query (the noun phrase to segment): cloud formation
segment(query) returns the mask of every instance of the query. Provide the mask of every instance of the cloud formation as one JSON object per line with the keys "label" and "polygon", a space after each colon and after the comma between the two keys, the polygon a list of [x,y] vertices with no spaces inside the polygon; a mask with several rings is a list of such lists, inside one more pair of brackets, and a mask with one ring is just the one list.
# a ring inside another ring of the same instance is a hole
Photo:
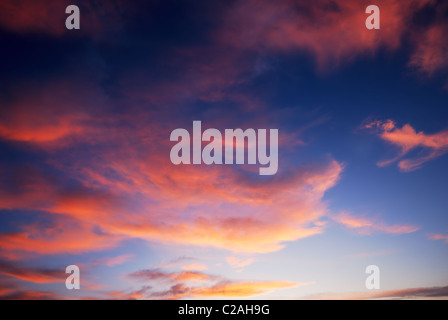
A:
{"label": "cloud formation", "polygon": [[389,225],[377,219],[372,219],[365,217],[356,216],[350,213],[346,212],[341,212],[338,214],[332,215],[331,218],[335,221],[341,224],[350,229],[352,229],[361,234],[371,234],[375,232],[387,233],[392,234],[406,234],[414,232],[420,229],[416,226],[408,225]]}
{"label": "cloud formation", "polygon": [[[144,285],[141,290],[107,293],[115,297],[130,299],[170,299],[193,298],[214,298],[219,297],[236,298],[249,297],[264,294],[274,290],[295,287],[301,285],[308,285],[313,283],[300,283],[285,281],[234,281],[218,276],[211,275],[200,272],[187,272],[183,271],[177,272],[167,272],[161,269],[148,269],[134,272],[128,275],[129,278],[150,283],[150,285]],[[164,287],[168,286],[168,289],[157,288],[160,284]]]}
{"label": "cloud formation", "polygon": [[444,240],[447,244],[448,242],[448,234],[429,234],[428,237],[429,239],[434,240]]}
{"label": "cloud formation", "polygon": [[[399,148],[399,152],[396,157],[388,160],[378,162],[378,166],[386,166],[394,162],[398,161],[399,169],[405,172],[413,171],[421,168],[427,162],[448,153],[448,130],[443,131],[431,134],[426,134],[422,131],[418,132],[409,124],[405,124],[400,129],[393,120],[386,120],[384,121],[375,121],[365,125],[365,128],[375,128],[381,139]],[[422,150],[418,155],[402,160],[401,159],[417,148]]]}
{"label": "cloud formation", "polygon": [[307,298],[313,299],[332,300],[366,300],[370,299],[393,300],[409,300],[440,299],[444,300],[448,299],[448,286],[441,287],[434,287],[412,288],[401,289],[395,290],[391,290],[379,292],[364,292],[341,294],[325,294],[312,296]]}
{"label": "cloud formation", "polygon": [[1,275],[13,277],[22,280],[26,281],[40,284],[44,283],[63,282],[65,281],[64,270],[51,269],[39,268],[29,268],[25,267],[15,264],[0,261],[0,273]]}

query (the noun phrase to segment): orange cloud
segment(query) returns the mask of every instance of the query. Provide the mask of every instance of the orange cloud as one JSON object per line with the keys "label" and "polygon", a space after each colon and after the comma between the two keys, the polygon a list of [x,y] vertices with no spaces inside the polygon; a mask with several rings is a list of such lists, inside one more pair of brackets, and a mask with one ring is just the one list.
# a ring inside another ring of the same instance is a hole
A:
{"label": "orange cloud", "polygon": [[363,234],[370,234],[375,231],[384,233],[395,234],[406,234],[414,232],[420,228],[414,226],[408,225],[388,225],[381,221],[371,219],[364,217],[357,217],[347,212],[342,212],[338,214],[331,216],[332,219],[350,229],[355,229],[358,233]]}
{"label": "orange cloud", "polygon": [[[55,181],[36,174],[24,178],[21,184],[29,187],[20,188],[21,192],[4,198],[2,207],[9,209],[26,208],[48,212],[55,223],[53,227],[22,226],[23,231],[0,235],[0,246],[6,251],[29,251],[44,254],[67,252],[72,253],[110,248],[127,238],[137,238],[154,241],[219,247],[241,252],[268,252],[280,249],[283,242],[296,240],[323,232],[324,227],[312,223],[326,213],[326,208],[321,199],[326,191],[338,181],[342,167],[337,161],[331,161],[327,166],[302,169],[261,183],[249,180],[231,169],[195,167],[176,168],[153,156],[151,162],[143,163],[117,158],[114,168],[117,176],[123,177],[120,184],[103,184],[109,179],[106,171],[110,170],[110,166],[94,169],[102,180],[94,180],[88,174],[89,184],[96,189],[81,187],[68,192],[54,185]],[[156,163],[159,163],[159,171],[149,170]],[[136,193],[145,197],[135,198]],[[156,205],[151,199],[157,199]],[[102,232],[95,232],[97,227]],[[193,211],[187,208],[196,207]]]}
{"label": "orange cloud", "polygon": [[170,272],[166,272],[160,269],[151,269],[149,270],[143,270],[131,273],[129,276],[131,278],[143,280],[148,281],[163,281],[176,282],[199,281],[203,281],[208,280],[213,278],[213,277],[198,271],[192,271]]}
{"label": "orange cloud", "polygon": [[232,297],[236,298],[247,297],[264,294],[274,290],[295,287],[300,284],[294,282],[282,281],[264,281],[260,282],[250,282],[228,283],[224,282],[220,283],[208,288],[196,288],[191,291],[192,296],[200,298],[227,297]]}
{"label": "orange cloud", "polygon": [[[383,166],[388,165],[396,161],[400,160],[397,164],[401,170],[406,172],[416,170],[422,167],[423,164],[448,152],[448,130],[432,134],[426,134],[422,131],[418,132],[410,125],[406,124],[401,128],[397,127],[395,123],[391,120],[387,120],[385,121],[376,121],[365,125],[365,128],[375,128],[379,131],[379,135],[383,140],[400,148],[399,154],[395,157],[389,160],[378,162],[378,166]],[[426,154],[410,159],[399,160],[416,148],[421,148],[424,153]]]}
{"label": "orange cloud", "polygon": [[2,250],[22,253],[27,252],[32,255],[35,254],[48,254],[69,253],[73,254],[108,249],[116,246],[122,238],[97,231],[94,226],[73,221],[69,219],[60,220],[54,219],[51,225],[47,226],[39,224],[34,224],[26,226],[22,226],[23,232],[8,233],[0,234],[0,247]]}
{"label": "orange cloud", "polygon": [[[127,292],[113,292],[112,296],[120,298],[129,299],[137,298],[140,299],[166,299],[199,298],[230,297],[238,298],[247,297],[264,294],[275,290],[313,284],[315,282],[305,282],[301,283],[285,281],[234,281],[220,277],[198,272],[167,272],[161,269],[149,269],[133,272],[127,276],[131,279],[135,279],[139,281],[148,281],[150,285],[144,285],[144,295],[137,297],[136,292],[142,293],[142,290]],[[169,285],[169,289],[160,289],[160,285]]]}

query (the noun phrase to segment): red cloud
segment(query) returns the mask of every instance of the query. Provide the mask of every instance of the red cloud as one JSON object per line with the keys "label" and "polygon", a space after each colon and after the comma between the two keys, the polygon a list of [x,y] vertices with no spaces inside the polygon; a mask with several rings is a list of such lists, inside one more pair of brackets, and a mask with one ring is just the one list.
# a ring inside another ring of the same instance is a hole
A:
{"label": "red cloud", "polygon": [[[69,14],[66,14],[66,8],[70,5],[74,5],[73,1],[64,0],[58,1],[49,5],[47,1],[43,0],[3,0],[0,4],[0,27],[10,31],[22,34],[26,33],[43,34],[54,36],[68,35],[73,32],[66,30],[65,21]],[[119,26],[123,23],[122,14],[128,10],[136,10],[128,1],[113,0],[111,1],[83,1],[79,6],[81,14],[81,26],[80,30],[76,30],[76,34],[88,35],[95,38],[104,36],[108,33],[119,30]]]}
{"label": "red cloud", "polygon": [[23,0],[9,1],[8,0],[0,2],[0,26],[16,32],[34,32],[36,33],[43,32],[55,35],[60,35],[66,30],[65,25],[65,8],[69,5],[68,1],[59,1],[51,5],[44,1]]}
{"label": "red cloud", "polygon": [[[158,146],[159,153],[151,152],[157,148],[148,147],[149,153],[133,146],[123,154],[123,148],[108,150],[103,154],[97,153],[100,161],[90,163],[90,170],[80,177],[84,163],[76,161],[66,174],[77,172],[74,176],[85,184],[77,189],[66,190],[58,181],[38,174],[28,175],[19,185],[19,193],[8,191],[0,202],[2,209],[33,209],[50,213],[55,225],[42,228],[36,225],[24,226],[20,232],[0,235],[0,246],[6,251],[26,251],[48,254],[67,252],[72,253],[109,248],[118,244],[122,239],[137,238],[153,241],[220,247],[234,251],[257,252],[268,252],[280,249],[283,242],[292,241],[323,232],[324,227],[312,224],[326,213],[326,206],[321,200],[325,192],[337,183],[343,166],[334,160],[325,166],[298,169],[278,176],[269,181],[252,180],[232,168],[212,167],[174,167],[163,154],[166,146]],[[9,190],[10,182],[6,181],[2,189]],[[95,232],[95,228],[100,228],[101,232]],[[112,181],[110,172],[114,172]]]}
{"label": "red cloud", "polygon": [[388,120],[384,121],[376,121],[364,126],[367,128],[377,128],[379,131],[379,136],[384,140],[400,148],[400,151],[398,155],[392,159],[379,162],[378,165],[383,166],[388,165],[400,159],[406,155],[412,150],[419,148],[426,152],[423,156],[419,156],[412,159],[399,160],[398,167],[403,171],[412,171],[420,168],[426,162],[443,155],[448,152],[448,130],[432,134],[426,134],[423,132],[417,132],[410,124],[405,124],[402,128],[398,128],[392,120]]}
{"label": "red cloud", "polygon": [[408,25],[412,15],[426,4],[431,3],[431,0],[417,0],[413,1],[399,0],[383,2],[379,5],[381,13],[381,30],[375,31],[367,30],[365,23],[366,18],[365,9],[370,3],[366,1],[349,1],[341,0],[328,2],[324,0],[312,1],[299,1],[288,0],[284,1],[251,1],[239,2],[230,10],[225,20],[228,27],[223,30],[219,37],[233,46],[261,50],[287,51],[288,52],[300,50],[312,52],[321,68],[328,67],[330,63],[339,64],[360,54],[372,54],[382,47],[397,49],[401,44],[402,35],[408,30]]}

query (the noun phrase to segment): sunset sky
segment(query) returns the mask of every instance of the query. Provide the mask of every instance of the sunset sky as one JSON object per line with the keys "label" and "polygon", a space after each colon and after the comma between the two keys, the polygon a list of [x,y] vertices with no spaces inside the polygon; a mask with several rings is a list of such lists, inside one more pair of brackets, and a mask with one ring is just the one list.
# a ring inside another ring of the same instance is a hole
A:
{"label": "sunset sky", "polygon": [[[80,1],[0,0],[0,299],[354,299],[377,298],[448,298],[448,2],[441,0],[314,0],[174,1],[86,0]],[[276,175],[259,176],[258,165],[172,165],[170,133],[179,127],[192,131],[193,121],[202,121],[202,129],[279,129],[279,163]],[[81,270],[81,290],[67,290],[65,267],[76,264]],[[71,3],[80,7],[81,30],[66,30],[66,8]],[[367,30],[365,8],[372,3],[380,7],[380,30]],[[367,265],[377,265],[380,270],[380,290],[367,290],[365,285]]]}

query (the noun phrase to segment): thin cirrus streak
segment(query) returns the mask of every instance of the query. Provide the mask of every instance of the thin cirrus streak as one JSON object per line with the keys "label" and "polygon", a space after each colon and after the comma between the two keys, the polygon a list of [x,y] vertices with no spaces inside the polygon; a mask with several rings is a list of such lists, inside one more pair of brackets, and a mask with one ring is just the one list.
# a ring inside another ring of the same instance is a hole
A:
{"label": "thin cirrus streak", "polygon": [[254,259],[250,258],[245,259],[236,257],[234,256],[230,256],[226,258],[227,263],[232,267],[235,268],[242,268],[247,266],[253,263],[254,261]]}
{"label": "thin cirrus streak", "polygon": [[[391,120],[386,120],[384,121],[375,121],[364,126],[366,128],[376,128],[381,139],[395,146],[399,147],[400,151],[397,156],[392,159],[378,162],[378,166],[385,166],[397,161],[398,161],[398,165],[401,170],[407,172],[416,170],[420,168],[427,162],[435,158],[442,156],[448,152],[448,130],[432,134],[426,134],[422,131],[418,132],[409,124],[405,124],[402,128],[397,127],[396,123]],[[400,160],[413,150],[419,148],[420,148],[425,152],[424,155],[402,160]]]}
{"label": "thin cirrus streak", "polygon": [[350,213],[346,212],[341,212],[330,217],[335,221],[339,223],[350,229],[354,229],[356,231],[361,234],[370,234],[374,232],[379,232],[393,234],[405,234],[412,233],[420,229],[416,226],[408,225],[389,225],[377,219],[371,219],[366,217],[356,216]]}
{"label": "thin cirrus streak", "polygon": [[429,239],[434,240],[444,240],[447,244],[448,242],[448,234],[429,234],[428,237]]}
{"label": "thin cirrus streak", "polygon": [[13,263],[0,262],[0,273],[1,275],[13,277],[22,280],[39,284],[46,283],[61,282],[65,281],[63,277],[61,277],[61,270],[54,269],[34,268],[26,268]]}
{"label": "thin cirrus streak", "polygon": [[312,299],[333,300],[366,300],[373,299],[396,300],[404,300],[427,299],[439,299],[446,300],[448,297],[448,286],[442,287],[433,287],[411,288],[392,290],[377,292],[357,292],[341,294],[324,294],[311,296],[306,298]]}

